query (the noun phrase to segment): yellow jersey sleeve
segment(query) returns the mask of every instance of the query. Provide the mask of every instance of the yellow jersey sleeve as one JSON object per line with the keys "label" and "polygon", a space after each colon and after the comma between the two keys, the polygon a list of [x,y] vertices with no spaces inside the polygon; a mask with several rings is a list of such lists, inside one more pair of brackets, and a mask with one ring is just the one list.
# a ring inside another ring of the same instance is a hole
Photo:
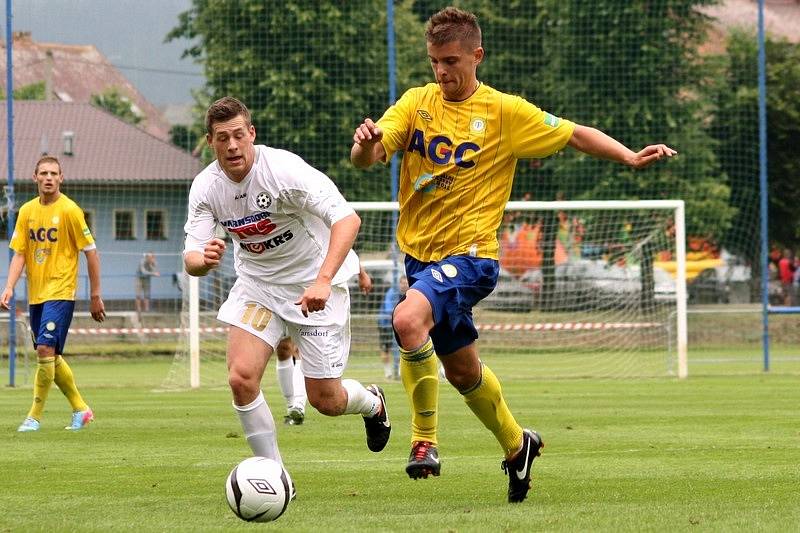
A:
{"label": "yellow jersey sleeve", "polygon": [[18,253],[23,255],[26,253],[29,240],[28,237],[27,222],[29,215],[29,207],[27,203],[22,206],[17,214],[17,218],[15,223],[15,227],[9,246],[13,250]]}
{"label": "yellow jersey sleeve", "polygon": [[542,110],[538,107],[517,96],[512,96],[509,108],[509,120],[505,121],[510,133],[507,138],[511,139],[513,155],[518,159],[533,158],[543,158],[558,152],[568,143],[575,129],[575,123],[555,116]]}
{"label": "yellow jersey sleeve", "polygon": [[70,233],[73,237],[77,249],[82,250],[87,246],[95,242],[89,228],[85,221],[85,217],[81,208],[76,203],[71,203],[66,211],[67,217],[66,223]]}
{"label": "yellow jersey sleeve", "polygon": [[416,105],[418,89],[410,89],[404,93],[398,101],[387,109],[384,114],[377,122],[378,127],[383,131],[382,144],[386,153],[386,158],[384,162],[388,163],[395,152],[402,150],[406,147],[410,126],[413,121],[413,115]]}

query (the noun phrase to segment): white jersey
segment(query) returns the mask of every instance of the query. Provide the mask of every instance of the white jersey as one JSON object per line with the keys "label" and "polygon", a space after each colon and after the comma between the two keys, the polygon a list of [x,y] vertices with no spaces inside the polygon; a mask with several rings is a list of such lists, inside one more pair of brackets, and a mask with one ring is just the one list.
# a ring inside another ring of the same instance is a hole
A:
{"label": "white jersey", "polygon": [[[185,251],[203,251],[205,245],[213,238],[218,223],[233,240],[235,270],[237,274],[279,285],[300,285],[313,283],[327,253],[330,237],[330,227],[336,222],[354,213],[335,185],[326,175],[307,164],[302,158],[288,151],[256,145],[253,166],[247,176],[239,183],[232,181],[215,161],[194,178],[189,195],[188,218],[184,229],[186,234]],[[359,260],[351,249],[331,284],[342,284],[359,271]]]}

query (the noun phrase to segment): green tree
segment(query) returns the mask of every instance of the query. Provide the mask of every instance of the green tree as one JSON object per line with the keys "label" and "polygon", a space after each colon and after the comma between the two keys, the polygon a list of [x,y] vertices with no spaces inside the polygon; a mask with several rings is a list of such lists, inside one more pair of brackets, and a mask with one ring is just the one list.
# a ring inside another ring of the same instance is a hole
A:
{"label": "green tree", "polygon": [[14,98],[20,100],[46,100],[45,87],[45,82],[41,81],[14,89]]}
{"label": "green tree", "polygon": [[[15,88],[13,92],[15,100],[45,100],[46,98],[44,81],[43,81]],[[0,99],[6,99],[6,94],[4,89],[0,89]]]}
{"label": "green tree", "polygon": [[[211,101],[224,95],[232,95],[246,103],[251,110],[259,142],[297,152],[311,164],[329,174],[348,198],[362,200],[387,200],[390,186],[385,170],[366,174],[353,168],[348,159],[353,129],[367,116],[376,116],[386,108],[388,99],[385,3],[381,0],[354,2],[323,1],[311,3],[300,0],[244,0],[236,2],[217,2],[194,0],[191,9],[181,14],[178,25],[168,34],[167,40],[188,39],[193,43],[183,53],[203,65],[207,82],[204,97]],[[404,2],[398,5],[396,27],[400,88],[411,84],[409,55],[424,57],[424,43],[420,25]]]}
{"label": "green tree", "polygon": [[[738,209],[738,214],[725,238],[726,246],[745,256],[755,265],[759,256],[758,241],[744,236],[757,234],[759,225],[759,168],[757,60],[757,41],[753,32],[733,31],[727,42],[727,54],[719,57],[720,73],[713,87],[717,107],[712,126],[713,134],[726,149],[720,154],[721,164],[733,183],[732,202]],[[767,89],[767,136],[769,215],[769,240],[794,248],[800,247],[800,179],[800,161],[795,154],[800,131],[800,46],[783,40],[766,39]]]}
{"label": "green tree", "polygon": [[124,121],[130,124],[135,125],[139,124],[143,118],[129,97],[124,94],[115,86],[99,94],[93,94],[90,99],[90,103],[95,106],[104,109]]}
{"label": "green tree", "polygon": [[197,144],[196,136],[193,132],[191,127],[180,124],[176,124],[170,128],[169,134],[172,144],[188,152],[192,152]]}

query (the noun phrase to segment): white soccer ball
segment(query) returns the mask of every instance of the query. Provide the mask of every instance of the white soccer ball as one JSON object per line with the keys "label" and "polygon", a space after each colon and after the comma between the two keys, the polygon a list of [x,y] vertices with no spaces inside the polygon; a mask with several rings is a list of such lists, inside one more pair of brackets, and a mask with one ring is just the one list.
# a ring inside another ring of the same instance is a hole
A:
{"label": "white soccer ball", "polygon": [[266,522],[275,520],[285,512],[292,496],[293,486],[292,481],[288,473],[282,465],[276,461],[263,457],[252,457],[242,461],[229,474],[226,483],[226,492],[228,504],[233,512],[242,520],[254,522]]}

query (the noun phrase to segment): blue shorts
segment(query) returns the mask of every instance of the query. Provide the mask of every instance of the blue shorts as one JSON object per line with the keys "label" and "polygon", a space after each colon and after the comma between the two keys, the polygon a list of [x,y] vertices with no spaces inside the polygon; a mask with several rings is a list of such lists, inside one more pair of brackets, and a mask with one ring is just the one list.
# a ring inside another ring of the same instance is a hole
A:
{"label": "blue shorts", "polygon": [[424,263],[406,254],[405,267],[410,287],[423,293],[430,303],[433,311],[434,326],[430,333],[437,355],[447,355],[473,343],[479,337],[473,321],[472,308],[481,300],[490,294],[496,285],[499,273],[499,264],[497,260],[460,255],[449,257],[437,262]]}
{"label": "blue shorts", "polygon": [[67,300],[53,300],[37,304],[29,305],[29,312],[32,336],[35,349],[39,344],[54,347],[56,354],[62,354],[73,315],[75,302]]}

